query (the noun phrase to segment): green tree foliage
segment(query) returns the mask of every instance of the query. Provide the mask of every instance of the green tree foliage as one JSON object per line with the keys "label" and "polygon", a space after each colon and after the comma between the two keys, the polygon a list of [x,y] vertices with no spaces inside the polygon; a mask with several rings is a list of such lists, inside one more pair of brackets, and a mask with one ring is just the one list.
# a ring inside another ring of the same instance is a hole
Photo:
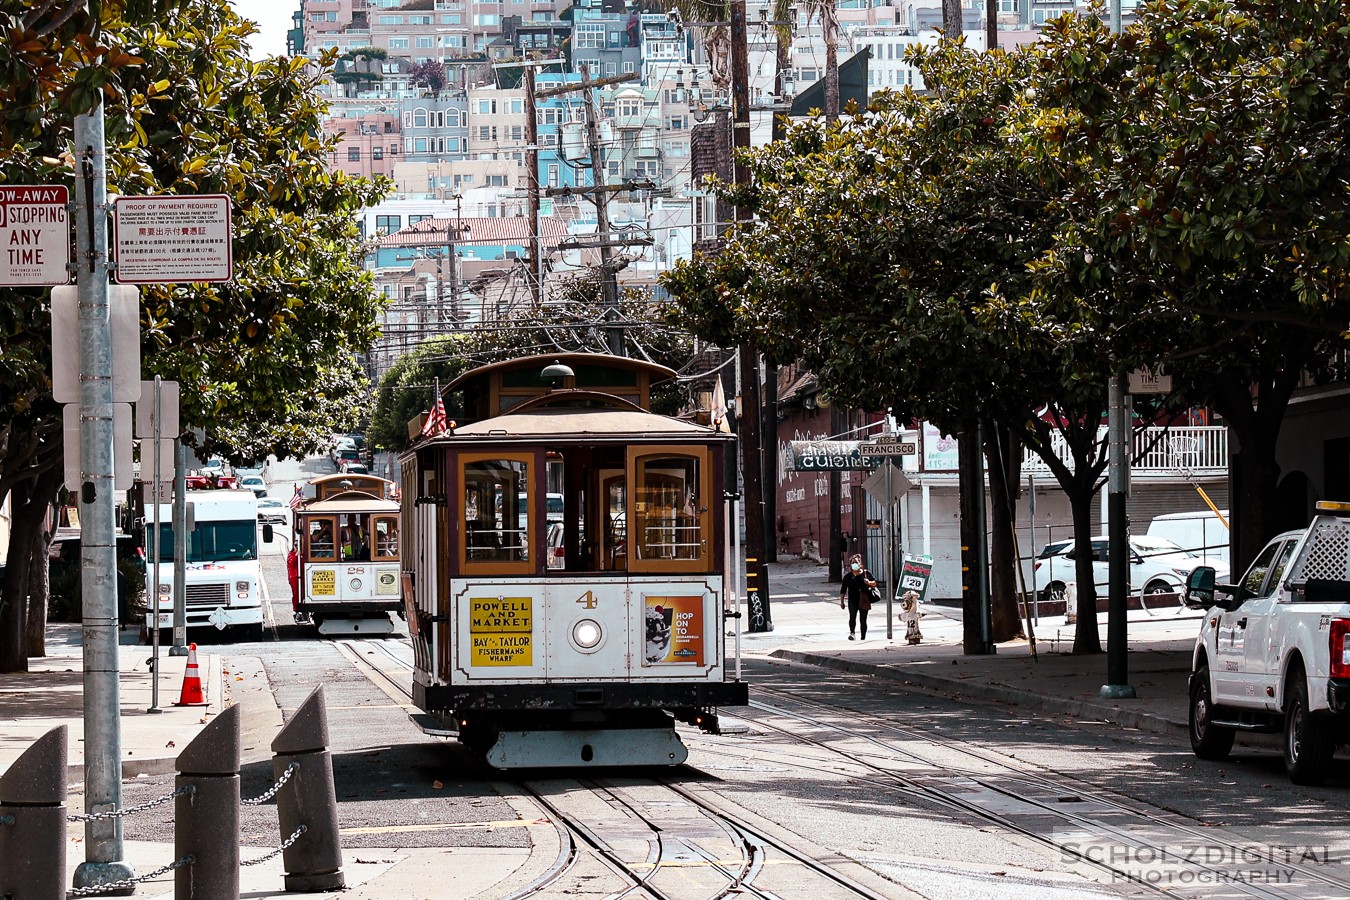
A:
{"label": "green tree foliage", "polygon": [[[1041,115],[1034,102],[1040,51],[975,55],[953,42],[917,57],[932,94],[890,94],[836,126],[811,121],[790,129],[785,141],[749,155],[753,186],[725,193],[757,214],[718,256],[677,266],[665,282],[680,302],[673,318],[718,343],[753,342],[773,359],[804,361],[838,401],[859,408],[890,408],[902,419],[928,419],[950,432],[965,430],[974,416],[1014,435],[1042,454],[1074,503],[1084,542],[1091,536],[1090,502],[1106,460],[1096,442],[1109,366],[1095,328],[1085,327],[1079,307],[1069,305],[1038,321],[1001,313],[991,299],[1031,292],[1030,265],[1051,248],[1063,217],[1057,201],[1079,175],[1076,169],[1044,165],[1012,139]],[[1017,630],[1011,583],[998,597],[1003,638]],[[1078,650],[1093,652],[1100,646],[1089,615]],[[1075,462],[1067,467],[1052,450],[1061,439]],[[1095,608],[1095,597],[1085,591],[1083,608]],[[1002,569],[1011,572],[1010,552]]]}
{"label": "green tree foliage", "polygon": [[[1117,37],[1092,18],[1062,17],[1034,47],[976,57],[946,44],[918,55],[931,95],[893,94],[833,130],[815,122],[792,130],[783,144],[751,154],[752,188],[725,191],[760,217],[732,239],[720,257],[677,267],[667,282],[698,335],[722,342],[754,341],[777,359],[802,358],[841,401],[930,419],[945,427],[977,410],[1010,427],[1047,462],[1075,506],[1076,537],[1083,541],[1089,493],[1099,484],[1103,458],[1096,437],[1108,375],[1143,364],[1167,364],[1181,386],[1171,403],[1209,402],[1226,416],[1240,447],[1233,474],[1248,503],[1239,556],[1250,555],[1271,530],[1276,483],[1275,440],[1290,395],[1303,371],[1331,378],[1347,320],[1346,271],[1350,248],[1345,196],[1350,7],[1328,2],[1177,0],[1141,8],[1137,26]],[[1074,464],[1066,467],[1050,449],[1062,437]]]}
{"label": "green tree foliage", "polygon": [[[629,354],[679,370],[692,356],[692,344],[686,332],[672,328],[655,315],[651,304],[641,292],[626,291],[620,299],[620,316],[614,323],[605,319],[598,298],[600,289],[597,278],[586,274],[563,286],[561,298],[532,313],[529,322],[476,329],[430,339],[403,357],[385,373],[378,386],[367,440],[381,449],[400,451],[408,441],[407,425],[433,403],[435,379],[444,386],[467,370],[500,360],[552,352],[607,352],[610,329],[622,329]],[[659,412],[674,413],[686,398],[678,384],[654,385],[652,407]],[[447,415],[453,420],[459,411],[447,407]]]}
{"label": "green tree foliage", "polygon": [[1149,7],[1136,28],[1119,37],[1091,28],[1060,29],[1047,61],[1046,102],[1060,112],[1036,137],[1046,155],[1090,167],[1096,174],[1091,193],[1073,198],[1075,227],[1065,231],[1043,272],[1054,294],[1077,293],[1095,305],[1115,304],[1121,341],[1170,368],[1188,400],[1209,404],[1222,413],[1236,440],[1232,479],[1246,501],[1235,506],[1239,561],[1250,559],[1274,531],[1306,522],[1307,509],[1285,510],[1293,518],[1281,522],[1275,499],[1280,472],[1274,449],[1290,396],[1304,371],[1318,378],[1343,377],[1344,330],[1350,318],[1347,272],[1350,267],[1350,206],[1345,202],[1350,166],[1345,125],[1350,116],[1350,7],[1321,0],[1176,1]]}
{"label": "green tree foliage", "polygon": [[[350,398],[364,389],[353,358],[374,339],[378,300],[362,267],[354,214],[380,197],[384,187],[330,170],[316,86],[323,73],[304,59],[250,62],[244,40],[252,30],[223,0],[210,0],[185,8],[137,3],[144,18],[123,17],[123,4],[104,4],[98,37],[89,37],[90,22],[73,20],[51,29],[42,4],[8,5],[0,14],[7,39],[0,48],[0,183],[72,184],[69,164],[73,117],[100,96],[105,104],[109,189],[121,195],[224,193],[233,203],[235,281],[227,284],[157,285],[142,287],[143,373],[180,381],[184,425],[204,429],[203,452],[231,452],[242,435],[253,436],[248,455],[301,453],[315,447],[321,435],[348,426],[357,408]],[[0,497],[10,493],[43,510],[54,500],[55,479],[38,480],[61,466],[60,415],[50,396],[51,339],[45,289],[6,289],[0,308]],[[16,667],[15,607],[27,587],[27,569],[11,554],[0,610],[0,670]],[[15,528],[16,541],[30,540],[41,512]]]}

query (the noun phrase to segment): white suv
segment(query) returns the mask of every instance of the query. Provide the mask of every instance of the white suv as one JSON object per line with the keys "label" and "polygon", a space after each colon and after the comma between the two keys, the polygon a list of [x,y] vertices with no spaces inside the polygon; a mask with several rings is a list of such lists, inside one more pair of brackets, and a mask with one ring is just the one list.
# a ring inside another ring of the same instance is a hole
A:
{"label": "white suv", "polygon": [[1207,760],[1227,757],[1238,731],[1284,733],[1284,762],[1292,782],[1313,785],[1326,779],[1337,744],[1350,742],[1350,503],[1317,503],[1318,514],[1306,530],[1286,532],[1271,539],[1236,585],[1216,584],[1213,571],[1202,567],[1192,574],[1186,592],[1186,605],[1207,610],[1194,649],[1189,691],[1191,746],[1196,755]]}
{"label": "white suv", "polygon": [[[1166,595],[1168,602],[1161,604],[1178,608],[1174,596],[1181,593],[1191,572],[1199,566],[1208,565],[1217,570],[1221,579],[1228,575],[1227,566],[1185,550],[1169,540],[1148,536],[1130,536],[1129,593],[1141,595],[1141,602],[1148,610],[1150,599]],[[1041,600],[1063,600],[1065,583],[1077,581],[1075,544],[1071,540],[1049,543],[1035,559],[1034,588]],[[1105,597],[1108,587],[1108,539],[1105,535],[1091,538],[1093,579],[1098,597]]]}

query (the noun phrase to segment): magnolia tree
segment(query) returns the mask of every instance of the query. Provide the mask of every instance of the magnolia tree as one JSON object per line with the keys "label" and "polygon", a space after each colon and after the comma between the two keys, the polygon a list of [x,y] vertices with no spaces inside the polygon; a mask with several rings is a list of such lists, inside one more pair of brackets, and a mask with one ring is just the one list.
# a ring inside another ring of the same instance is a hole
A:
{"label": "magnolia tree", "polygon": [[[102,99],[106,118],[109,190],[121,195],[223,193],[233,204],[235,278],[231,283],[154,285],[141,288],[142,377],[161,375],[182,384],[182,421],[202,435],[202,452],[234,451],[247,435],[249,453],[301,453],[314,448],[322,435],[349,425],[365,389],[354,357],[373,340],[378,300],[362,267],[355,213],[378,199],[384,187],[330,170],[317,85],[323,69],[302,58],[250,62],[245,39],[254,30],[222,0],[191,3],[103,3],[94,22],[74,3],[68,18],[52,13],[52,4],[11,4],[0,16],[6,36],[0,52],[0,182],[71,185],[70,156],[73,117]],[[47,289],[9,288],[0,304],[0,495],[13,503],[13,531],[0,599],[0,672],[25,669],[27,653],[39,653],[45,591],[32,590],[34,573],[45,570],[47,513],[56,499],[62,455],[60,408],[51,400],[51,340]],[[26,600],[32,593],[35,640],[24,646]]]}

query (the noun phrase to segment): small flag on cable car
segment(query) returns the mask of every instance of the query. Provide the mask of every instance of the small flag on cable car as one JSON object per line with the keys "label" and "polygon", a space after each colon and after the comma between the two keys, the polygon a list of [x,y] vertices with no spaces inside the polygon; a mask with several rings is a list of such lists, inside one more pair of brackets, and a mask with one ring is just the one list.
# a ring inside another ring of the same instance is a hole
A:
{"label": "small flag on cable car", "polygon": [[289,502],[290,508],[294,510],[299,508],[303,503],[305,498],[301,486],[297,484],[295,487],[294,493]]}
{"label": "small flag on cable car", "polygon": [[421,433],[421,437],[433,438],[447,432],[447,420],[446,413],[440,393],[438,379],[435,388],[435,402],[424,423]]}

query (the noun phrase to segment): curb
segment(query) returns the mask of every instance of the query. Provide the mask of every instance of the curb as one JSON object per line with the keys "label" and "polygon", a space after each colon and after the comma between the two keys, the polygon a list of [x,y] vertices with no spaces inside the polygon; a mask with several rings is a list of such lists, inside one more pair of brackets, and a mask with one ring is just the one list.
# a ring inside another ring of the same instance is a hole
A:
{"label": "curb", "polygon": [[983,684],[940,677],[905,669],[862,662],[815,653],[778,648],[770,653],[771,657],[852,674],[870,675],[889,681],[900,682],[925,688],[950,698],[985,701],[1017,706],[1035,711],[1066,714],[1079,718],[1100,719],[1116,725],[1152,733],[1174,736],[1189,734],[1189,723],[1174,721],[1159,715],[1092,700],[1073,700],[995,684]]}

